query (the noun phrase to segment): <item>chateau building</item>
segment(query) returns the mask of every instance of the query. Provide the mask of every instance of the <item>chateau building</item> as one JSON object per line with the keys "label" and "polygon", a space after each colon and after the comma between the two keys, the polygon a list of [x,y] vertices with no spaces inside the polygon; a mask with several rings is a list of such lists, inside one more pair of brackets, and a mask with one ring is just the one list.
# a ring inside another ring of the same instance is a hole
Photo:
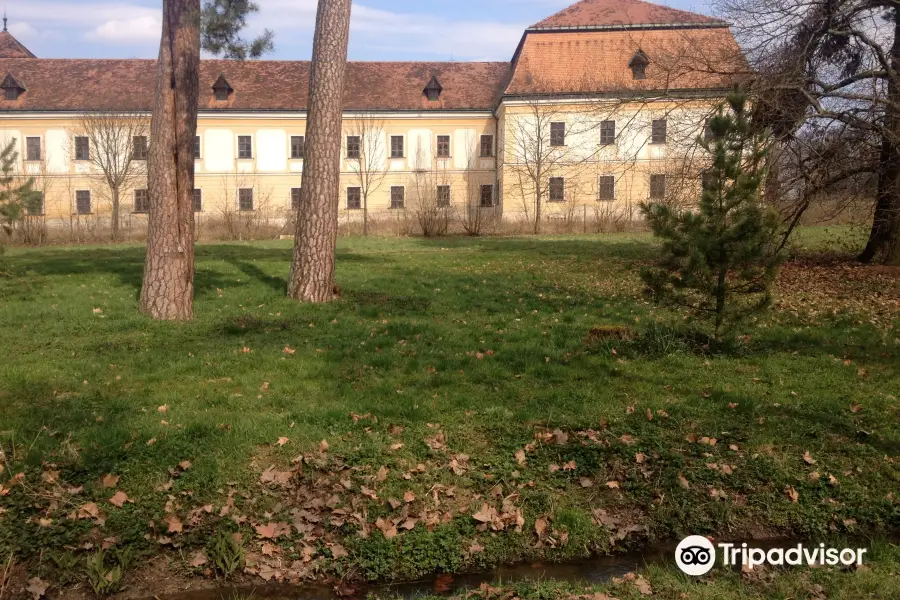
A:
{"label": "chateau building", "polygon": [[[675,196],[685,180],[694,140],[704,132],[704,120],[740,75],[742,60],[727,23],[701,15],[636,0],[582,0],[526,29],[509,62],[349,62],[345,84],[341,218],[357,219],[366,205],[371,219],[433,209],[457,211],[462,218],[551,219],[582,211],[626,212],[643,199]],[[34,211],[48,224],[89,223],[109,218],[113,199],[98,155],[106,153],[90,115],[120,116],[149,122],[155,83],[155,60],[45,59],[36,57],[4,29],[0,36],[0,144],[15,138],[22,174],[33,176],[44,200]],[[302,182],[309,61],[202,61],[199,124],[195,146],[196,172],[195,210],[200,217],[287,219],[297,205]],[[127,225],[140,224],[150,209],[146,187],[147,126],[127,140],[128,160],[131,175],[119,196],[120,220]]]}

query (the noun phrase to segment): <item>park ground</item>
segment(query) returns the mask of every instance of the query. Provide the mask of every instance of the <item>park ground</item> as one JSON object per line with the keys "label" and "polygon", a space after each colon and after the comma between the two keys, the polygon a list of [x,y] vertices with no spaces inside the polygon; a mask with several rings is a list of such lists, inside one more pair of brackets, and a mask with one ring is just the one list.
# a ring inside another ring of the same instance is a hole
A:
{"label": "park ground", "polygon": [[873,547],[871,565],[853,572],[819,569],[689,579],[662,565],[601,589],[549,583],[477,592],[486,598],[648,597],[697,599],[900,598],[900,554],[888,538],[900,528],[900,272],[850,261],[860,237],[852,229],[801,230],[779,279],[773,309],[742,326],[734,343],[712,347],[679,312],[654,307],[642,297],[639,270],[653,257],[654,243],[647,235],[437,239],[347,238],[338,242],[339,301],[323,306],[299,305],[283,297],[290,258],[290,242],[198,245],[195,321],[181,324],[151,322],[136,310],[144,250],[137,246],[11,248],[0,261],[0,524],[0,572],[10,593],[64,597],[123,589],[138,597],[205,580],[342,582],[340,586],[476,570],[519,561],[560,561],[634,549],[695,533],[731,539],[787,537],[817,542],[839,537]]}

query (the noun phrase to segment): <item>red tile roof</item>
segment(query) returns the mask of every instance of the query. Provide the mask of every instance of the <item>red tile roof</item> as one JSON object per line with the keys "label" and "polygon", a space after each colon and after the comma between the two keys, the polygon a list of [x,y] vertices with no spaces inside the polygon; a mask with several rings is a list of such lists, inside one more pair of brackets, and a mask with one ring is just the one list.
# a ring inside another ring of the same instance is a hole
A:
{"label": "red tile roof", "polygon": [[35,58],[35,56],[14,37],[8,31],[4,30],[0,32],[0,58]]}
{"label": "red tile roof", "polygon": [[660,25],[717,23],[716,19],[702,15],[638,0],[583,0],[535,24],[529,29],[588,28],[607,27],[631,25]]}
{"label": "red tile roof", "polygon": [[[499,102],[510,67],[509,63],[350,62],[348,67],[343,106],[347,110],[492,110]],[[57,111],[111,110],[146,111],[152,108],[156,72],[154,60],[48,59],[0,59],[0,79],[9,72],[28,90],[15,101],[5,101],[0,96],[0,112],[14,110]],[[307,104],[309,61],[246,61],[206,60],[201,63],[201,109],[245,111],[260,110],[304,110]],[[215,102],[212,84],[223,74],[234,90],[228,101]],[[434,75],[443,88],[439,101],[429,102],[422,91]]]}
{"label": "red tile roof", "polygon": [[[526,34],[506,93],[512,95],[554,94],[601,92],[631,92],[673,90],[729,89],[739,75],[746,72],[746,66],[738,46],[727,27],[716,28],[601,31],[531,32]],[[646,79],[635,81],[629,65],[639,48],[647,56]]]}

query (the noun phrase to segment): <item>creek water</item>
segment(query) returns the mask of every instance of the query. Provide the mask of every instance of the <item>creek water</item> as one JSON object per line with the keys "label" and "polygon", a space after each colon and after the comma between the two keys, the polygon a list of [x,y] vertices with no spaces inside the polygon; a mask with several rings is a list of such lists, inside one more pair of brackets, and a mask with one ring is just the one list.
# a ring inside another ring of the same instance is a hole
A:
{"label": "creek water", "polygon": [[[562,563],[529,563],[499,567],[491,571],[450,575],[440,575],[418,581],[369,585],[355,585],[351,597],[364,598],[369,594],[406,600],[413,600],[428,595],[451,595],[477,588],[485,582],[492,585],[545,580],[592,583],[603,582],[653,564],[673,563],[672,557],[676,543],[656,545],[642,551],[625,554],[599,556],[591,559]],[[337,600],[338,596],[333,588],[322,585],[300,586],[265,584],[254,587],[229,587],[188,592],[165,596],[162,600],[229,600],[233,598],[269,600]]]}

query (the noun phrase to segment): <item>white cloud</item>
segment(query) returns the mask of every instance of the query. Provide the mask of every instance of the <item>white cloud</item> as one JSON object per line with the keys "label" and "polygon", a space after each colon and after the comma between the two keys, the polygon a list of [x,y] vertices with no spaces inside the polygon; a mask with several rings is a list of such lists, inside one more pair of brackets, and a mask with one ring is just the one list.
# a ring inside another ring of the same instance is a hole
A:
{"label": "white cloud", "polygon": [[158,17],[144,16],[125,20],[110,20],[94,28],[85,35],[87,40],[119,44],[129,44],[158,41],[161,35],[161,21]]}

